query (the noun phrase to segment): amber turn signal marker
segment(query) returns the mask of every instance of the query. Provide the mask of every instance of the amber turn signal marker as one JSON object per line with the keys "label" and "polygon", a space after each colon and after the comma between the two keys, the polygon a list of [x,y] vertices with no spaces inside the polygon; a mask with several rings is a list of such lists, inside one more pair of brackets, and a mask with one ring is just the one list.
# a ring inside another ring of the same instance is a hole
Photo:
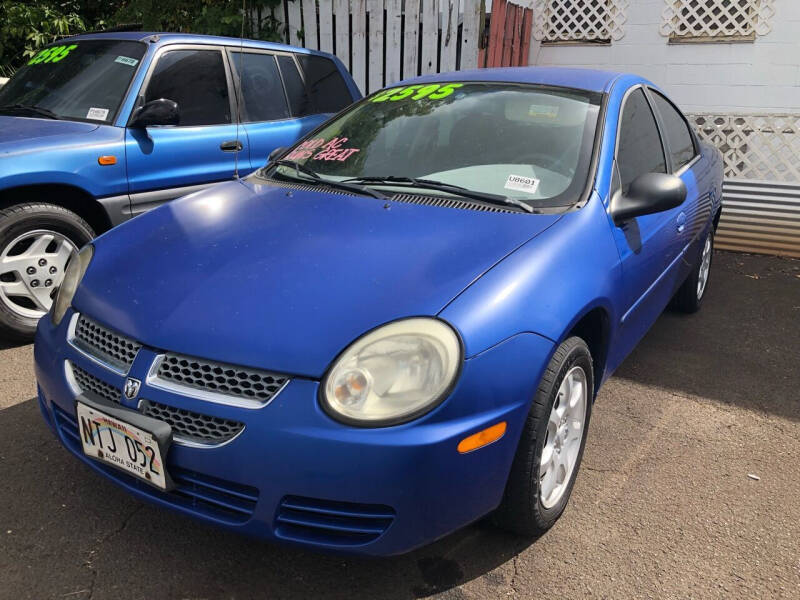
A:
{"label": "amber turn signal marker", "polygon": [[106,166],[115,165],[117,161],[116,156],[112,155],[106,155],[98,157],[98,164],[102,166]]}
{"label": "amber turn signal marker", "polygon": [[463,454],[470,452],[485,446],[501,438],[506,431],[507,426],[507,422],[501,422],[468,437],[462,440],[458,446],[458,452]]}

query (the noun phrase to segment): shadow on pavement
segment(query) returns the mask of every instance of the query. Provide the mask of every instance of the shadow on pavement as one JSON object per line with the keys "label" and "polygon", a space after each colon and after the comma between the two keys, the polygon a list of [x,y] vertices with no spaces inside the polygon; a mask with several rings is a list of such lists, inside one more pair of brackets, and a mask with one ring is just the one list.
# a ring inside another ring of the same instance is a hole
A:
{"label": "shadow on pavement", "polygon": [[614,376],[684,394],[695,395],[781,416],[800,420],[800,276],[800,260],[719,252],[714,257],[707,295],[700,311],[692,316],[667,310],[619,369]]}
{"label": "shadow on pavement", "polygon": [[11,341],[4,339],[0,336],[0,351],[5,350],[17,348],[30,344],[30,342],[21,342]]}
{"label": "shadow on pavement", "polygon": [[[3,574],[3,594],[17,598],[69,597],[73,599],[119,597],[245,598],[264,597],[298,598],[331,597],[364,598],[417,598],[448,590],[448,597],[461,598],[460,591],[451,588],[485,575],[527,548],[533,542],[504,533],[481,521],[420,550],[404,556],[382,559],[365,559],[312,553],[295,548],[248,539],[134,500],[111,483],[96,475],[64,449],[43,423],[35,398],[0,411],[0,462],[4,483],[0,490],[0,570]],[[502,577],[484,579],[489,587],[508,585]]]}

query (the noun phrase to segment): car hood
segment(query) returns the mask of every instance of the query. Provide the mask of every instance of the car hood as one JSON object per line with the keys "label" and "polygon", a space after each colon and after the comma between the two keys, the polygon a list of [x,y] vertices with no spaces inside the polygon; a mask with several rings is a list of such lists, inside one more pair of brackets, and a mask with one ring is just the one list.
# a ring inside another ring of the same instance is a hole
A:
{"label": "car hood", "polygon": [[384,201],[375,198],[288,188],[252,178],[244,182],[230,182],[183,198],[126,223],[97,239],[95,256],[73,302],[78,310],[151,347],[247,366],[312,377],[320,377],[332,359],[352,341],[375,326],[403,317],[437,314],[456,295],[514,249],[555,222],[559,216],[499,213]]}
{"label": "car hood", "polygon": [[45,146],[62,145],[67,140],[58,138],[72,138],[77,135],[90,133],[98,128],[98,124],[71,121],[17,116],[0,115],[0,159],[19,153],[28,152]]}

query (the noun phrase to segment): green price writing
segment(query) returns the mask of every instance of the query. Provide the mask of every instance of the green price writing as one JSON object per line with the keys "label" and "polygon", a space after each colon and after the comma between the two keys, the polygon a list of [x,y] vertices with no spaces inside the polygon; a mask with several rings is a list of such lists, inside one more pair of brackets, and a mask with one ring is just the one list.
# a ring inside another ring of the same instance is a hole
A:
{"label": "green price writing", "polygon": [[433,100],[437,100],[445,98],[450,95],[458,88],[463,86],[463,83],[452,83],[448,84],[420,84],[384,90],[371,99],[371,102],[398,101],[408,99],[416,101],[425,98]]}
{"label": "green price writing", "polygon": [[62,60],[73,50],[78,47],[76,44],[65,46],[55,46],[43,49],[32,58],[27,64],[29,65],[33,65],[41,63],[54,63]]}

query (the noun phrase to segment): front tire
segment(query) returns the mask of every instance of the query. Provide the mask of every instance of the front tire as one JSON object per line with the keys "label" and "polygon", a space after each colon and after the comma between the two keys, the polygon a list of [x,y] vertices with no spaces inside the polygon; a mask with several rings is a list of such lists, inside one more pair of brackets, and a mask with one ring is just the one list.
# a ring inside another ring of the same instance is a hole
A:
{"label": "front tire", "polygon": [[55,291],[61,283],[68,262],[82,246],[94,238],[95,234],[91,227],[78,215],[62,207],[44,203],[25,203],[0,210],[0,339],[25,342],[32,340],[38,320],[50,309]]}
{"label": "front tire", "polygon": [[501,527],[515,533],[528,536],[540,536],[552,527],[564,511],[573,487],[583,454],[591,411],[594,391],[592,354],[582,338],[570,337],[557,348],[543,375],[524,427],[501,504],[494,516],[495,522]]}

